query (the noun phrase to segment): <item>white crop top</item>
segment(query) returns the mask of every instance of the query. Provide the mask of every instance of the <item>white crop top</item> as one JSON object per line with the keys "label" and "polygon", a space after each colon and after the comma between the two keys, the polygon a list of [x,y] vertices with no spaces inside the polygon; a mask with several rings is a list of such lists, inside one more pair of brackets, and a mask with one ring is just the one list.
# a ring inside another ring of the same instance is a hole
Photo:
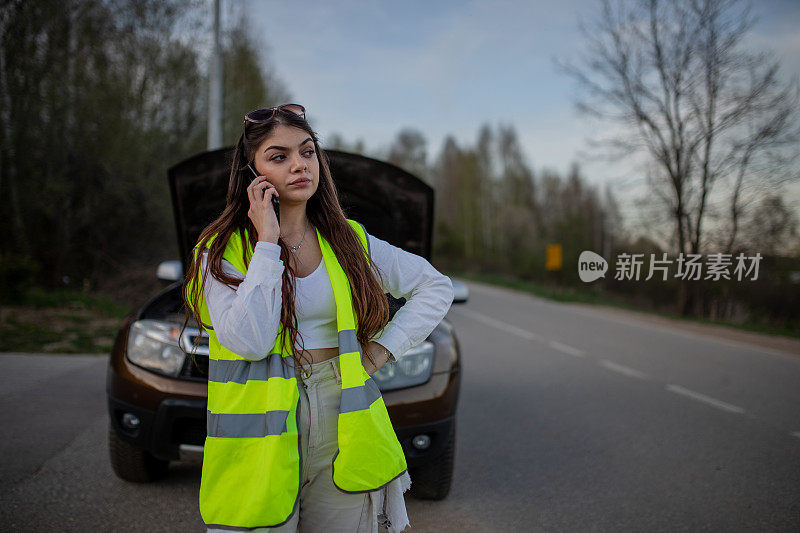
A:
{"label": "white crop top", "polygon": [[302,278],[296,278],[295,295],[295,311],[298,318],[298,329],[305,349],[328,348],[338,347],[338,333],[336,321],[336,305],[332,287],[324,261],[320,259],[320,264],[312,274]]}
{"label": "white crop top", "polygon": [[[281,288],[284,266],[280,258],[280,246],[260,240],[256,246],[247,271],[241,283],[234,289],[210,275],[205,275],[204,295],[213,327],[220,343],[235,353],[247,359],[256,360],[266,357],[273,347],[279,327],[282,297]],[[407,350],[423,341],[446,314],[453,300],[453,289],[450,279],[436,270],[426,259],[405,251],[371,235],[368,236],[371,259],[380,272],[379,283],[384,291],[397,298],[406,298],[406,302],[395,314],[392,320],[372,340],[382,344],[398,361]],[[306,349],[336,347],[338,343],[335,302],[327,270],[322,260],[320,265],[311,275],[296,279],[295,305],[298,325]],[[228,261],[222,260],[223,271],[241,280],[243,276]],[[204,251],[201,261],[202,272],[206,273],[208,251]]]}

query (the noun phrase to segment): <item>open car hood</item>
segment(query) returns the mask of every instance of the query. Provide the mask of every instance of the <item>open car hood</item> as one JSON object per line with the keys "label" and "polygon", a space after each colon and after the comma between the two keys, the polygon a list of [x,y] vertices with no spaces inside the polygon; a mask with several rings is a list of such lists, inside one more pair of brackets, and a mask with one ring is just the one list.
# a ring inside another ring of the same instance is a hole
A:
{"label": "open car hood", "polygon": [[[433,217],[433,189],[418,178],[394,165],[359,155],[327,149],[331,171],[345,215],[362,223],[369,233],[390,243],[430,260]],[[225,206],[232,154],[232,147],[196,154],[168,169],[168,175],[182,263],[186,273],[190,250],[195,246],[202,230],[222,213]]]}

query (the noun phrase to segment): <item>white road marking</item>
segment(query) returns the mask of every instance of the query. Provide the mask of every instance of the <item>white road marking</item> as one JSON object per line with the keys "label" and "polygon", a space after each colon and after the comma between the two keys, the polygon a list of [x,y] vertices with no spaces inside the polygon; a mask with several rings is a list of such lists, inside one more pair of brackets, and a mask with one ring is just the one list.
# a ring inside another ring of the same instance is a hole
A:
{"label": "white road marking", "polygon": [[799,438],[800,438],[800,431],[796,432],[794,432],[793,431],[792,436]]}
{"label": "white road marking", "polygon": [[581,350],[564,344],[557,341],[550,341],[548,345],[552,348],[567,354],[579,357],[585,357],[585,352]]}
{"label": "white road marking", "polygon": [[627,376],[636,378],[641,379],[646,379],[649,377],[644,373],[634,369],[611,361],[606,359],[604,359],[599,362],[602,366],[610,370]]}
{"label": "white road marking", "polygon": [[459,307],[456,312],[464,314],[476,320],[485,324],[507,332],[524,338],[529,341],[542,339],[539,335],[518,327],[493,318],[476,311]]}
{"label": "white road marking", "polygon": [[655,330],[693,340],[720,344],[739,349],[745,350],[759,355],[778,356],[795,364],[800,364],[800,359],[788,349],[770,348],[761,347],[754,343],[720,338],[712,330],[705,333],[688,332],[670,324],[656,324],[646,321],[646,317],[640,318],[633,316],[610,316],[604,313],[602,305],[595,309],[581,309],[570,304],[545,299],[523,291],[502,287],[498,287],[470,280],[460,279],[465,283],[469,283],[470,291],[529,298],[536,306],[551,307],[589,317],[643,329]]}
{"label": "white road marking", "polygon": [[720,409],[735,413],[743,413],[746,411],[743,408],[721,401],[697,392],[695,392],[677,385],[669,384],[666,385],[666,389],[677,394],[709,404]]}

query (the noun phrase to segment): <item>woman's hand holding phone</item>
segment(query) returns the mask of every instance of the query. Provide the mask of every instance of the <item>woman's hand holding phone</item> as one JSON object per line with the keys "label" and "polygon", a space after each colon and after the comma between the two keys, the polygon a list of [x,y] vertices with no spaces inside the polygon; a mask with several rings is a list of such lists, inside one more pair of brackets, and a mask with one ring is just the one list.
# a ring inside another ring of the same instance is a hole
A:
{"label": "woman's hand holding phone", "polygon": [[274,186],[266,180],[266,176],[257,176],[250,184],[247,189],[250,205],[248,216],[253,223],[258,234],[258,240],[271,242],[277,244],[280,233],[279,223],[277,213],[277,207],[273,205],[273,197],[277,203],[278,194]]}

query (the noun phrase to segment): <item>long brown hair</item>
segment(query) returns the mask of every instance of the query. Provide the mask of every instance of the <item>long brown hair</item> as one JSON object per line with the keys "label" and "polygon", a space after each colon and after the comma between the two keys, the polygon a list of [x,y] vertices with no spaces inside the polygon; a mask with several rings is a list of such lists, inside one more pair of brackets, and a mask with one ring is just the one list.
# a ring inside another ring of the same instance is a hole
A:
{"label": "long brown hair", "polygon": [[[182,290],[182,296],[186,310],[184,329],[192,316],[202,326],[198,308],[200,295],[209,273],[218,280],[235,289],[242,280],[227,275],[221,267],[225,249],[234,231],[239,229],[242,241],[243,261],[248,267],[247,248],[254,249],[257,241],[257,232],[248,215],[249,203],[247,188],[251,180],[246,166],[253,161],[257,147],[281,124],[301,129],[311,136],[320,164],[319,186],[306,205],[306,213],[310,222],[330,244],[349,281],[357,324],[357,338],[363,348],[387,324],[389,316],[388,302],[377,280],[378,270],[367,256],[357,235],[345,218],[331,174],[327,155],[320,149],[317,135],[304,118],[290,111],[278,109],[273,118],[265,123],[255,124],[248,121],[234,149],[225,208],[221,215],[202,231],[198,240],[198,254],[192,254]],[[281,323],[293,349],[294,364],[303,367],[303,359],[297,354],[304,350],[302,338],[299,334],[295,309],[295,273],[289,260],[290,254],[287,244],[279,239],[280,257],[285,266],[282,277]],[[202,252],[207,246],[211,249],[201,284],[190,282],[196,279],[201,265]],[[208,246],[209,239],[216,235],[214,241]],[[245,228],[250,242],[245,242]],[[375,365],[371,356],[367,353],[370,362]],[[187,300],[187,287],[191,291]]]}

